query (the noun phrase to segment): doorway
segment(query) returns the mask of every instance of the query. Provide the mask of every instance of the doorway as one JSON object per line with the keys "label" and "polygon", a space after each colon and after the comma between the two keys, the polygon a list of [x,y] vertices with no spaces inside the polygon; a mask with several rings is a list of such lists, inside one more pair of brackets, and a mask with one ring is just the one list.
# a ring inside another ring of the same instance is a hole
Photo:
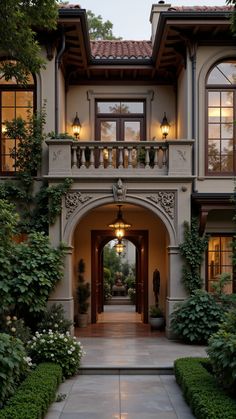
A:
{"label": "doorway", "polygon": [[[104,230],[92,230],[91,235],[91,256],[92,258],[91,263],[92,269],[91,276],[92,280],[91,289],[91,305],[92,309],[91,314],[91,322],[95,324],[98,320],[98,316],[102,314],[101,318],[105,316],[104,303],[105,299],[104,290],[104,277],[103,260],[104,254],[103,249],[114,238],[114,234],[112,231]],[[135,292],[136,296],[134,314],[138,313],[143,323],[148,323],[148,230],[134,230],[128,232],[125,238],[135,246],[136,250],[135,273]]]}

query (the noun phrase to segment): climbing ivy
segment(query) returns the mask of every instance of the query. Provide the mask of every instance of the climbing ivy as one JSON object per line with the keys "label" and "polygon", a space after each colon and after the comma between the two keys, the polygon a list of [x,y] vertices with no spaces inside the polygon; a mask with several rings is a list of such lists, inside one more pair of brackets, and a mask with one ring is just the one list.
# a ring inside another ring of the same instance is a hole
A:
{"label": "climbing ivy", "polygon": [[199,224],[197,218],[192,218],[190,226],[188,222],[184,222],[184,240],[182,244],[180,244],[180,252],[184,259],[184,263],[182,273],[182,280],[186,290],[190,295],[197,289],[200,289],[202,285],[202,280],[200,274],[200,270],[201,264],[203,260],[203,254],[207,248],[208,240],[207,236],[200,237],[199,232]]}
{"label": "climbing ivy", "polygon": [[22,233],[29,233],[32,231],[43,231],[47,234],[49,225],[55,223],[57,217],[61,211],[61,199],[71,185],[72,180],[66,179],[60,184],[49,186],[45,180],[38,191],[35,190],[35,177],[41,168],[42,150],[42,144],[46,137],[43,133],[43,129],[45,124],[46,115],[44,106],[42,112],[32,115],[28,113],[27,119],[17,118],[10,122],[6,122],[6,135],[10,138],[18,138],[18,148],[11,153],[15,159],[16,175],[13,180],[8,180],[0,184],[0,199],[6,199],[16,204],[20,217],[18,228]]}

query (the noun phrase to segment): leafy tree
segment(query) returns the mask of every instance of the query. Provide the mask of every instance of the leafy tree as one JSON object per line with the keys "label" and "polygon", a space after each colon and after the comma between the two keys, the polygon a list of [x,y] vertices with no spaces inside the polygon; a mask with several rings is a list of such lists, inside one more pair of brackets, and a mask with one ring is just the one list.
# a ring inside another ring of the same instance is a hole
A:
{"label": "leafy tree", "polygon": [[0,62],[0,77],[4,75],[7,80],[15,77],[18,83],[26,83],[29,72],[34,73],[38,72],[43,64],[43,60],[40,54],[40,47],[36,37],[36,32],[32,29],[38,27],[42,29],[50,30],[56,28],[58,9],[58,2],[55,0],[1,0],[0,15],[0,50],[4,52],[9,58],[8,62]]}
{"label": "leafy tree", "polygon": [[110,247],[109,243],[108,245],[105,246],[103,252],[103,264],[104,268],[108,268],[110,270],[111,276],[111,280],[114,284],[115,280],[115,276],[116,272],[120,272],[121,270],[122,262],[121,264],[121,259],[116,252],[114,248]]}
{"label": "leafy tree", "polygon": [[226,4],[229,5],[230,5],[234,6],[234,10],[232,14],[231,21],[231,29],[234,34],[236,33],[236,0],[226,0]]}
{"label": "leafy tree", "polygon": [[103,19],[101,15],[96,16],[92,11],[88,10],[87,15],[89,30],[90,39],[93,40],[100,40],[98,39],[105,40],[120,40],[123,38],[119,37],[115,37],[112,32],[113,26],[112,22],[108,20],[104,22],[103,23]]}

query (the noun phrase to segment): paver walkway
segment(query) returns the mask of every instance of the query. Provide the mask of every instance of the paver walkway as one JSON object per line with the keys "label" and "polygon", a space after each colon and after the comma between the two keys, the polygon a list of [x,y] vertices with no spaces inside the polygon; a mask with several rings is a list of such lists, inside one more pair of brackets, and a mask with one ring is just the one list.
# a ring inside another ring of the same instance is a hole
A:
{"label": "paver walkway", "polygon": [[[125,322],[122,314],[118,314],[117,318],[111,317],[113,322],[106,322],[106,318],[102,316],[102,321],[85,329],[76,329],[76,334],[84,347],[86,354],[82,360],[81,374],[67,381],[60,386],[58,393],[66,393],[66,400],[57,403],[53,403],[45,419],[190,419],[194,418],[184,400],[180,389],[172,373],[173,363],[176,358],[191,356],[206,356],[205,348],[201,346],[184,345],[178,342],[168,340],[163,333],[150,331],[150,326],[137,322]],[[120,321],[115,320],[121,315]],[[117,310],[112,307],[111,311]]]}

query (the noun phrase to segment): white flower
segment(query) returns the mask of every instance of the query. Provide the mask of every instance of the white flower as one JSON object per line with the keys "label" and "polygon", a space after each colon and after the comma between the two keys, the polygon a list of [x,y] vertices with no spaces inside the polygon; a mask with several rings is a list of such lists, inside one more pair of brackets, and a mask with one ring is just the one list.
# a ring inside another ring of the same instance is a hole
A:
{"label": "white flower", "polygon": [[43,329],[43,333],[46,333],[46,331],[47,330]]}
{"label": "white flower", "polygon": [[9,320],[5,323],[8,325],[10,325],[12,323],[11,320]]}
{"label": "white flower", "polygon": [[25,362],[29,365],[27,366],[32,366],[32,359],[29,357],[24,357]]}
{"label": "white flower", "polygon": [[35,342],[36,341],[36,337],[35,336],[32,338]]}
{"label": "white flower", "polygon": [[53,343],[53,340],[50,340],[49,343]]}
{"label": "white flower", "polygon": [[58,326],[57,322],[56,324],[55,322],[54,327],[57,328]]}
{"label": "white flower", "polygon": [[54,357],[54,354],[51,354],[51,357]]}
{"label": "white flower", "polygon": [[45,339],[41,339],[41,343],[45,343]]}
{"label": "white flower", "polygon": [[11,317],[10,316],[6,316],[6,320],[9,321],[11,320]]}
{"label": "white flower", "polygon": [[68,350],[67,352],[70,356],[72,354],[71,350]]}
{"label": "white flower", "polygon": [[69,340],[66,338],[64,338],[64,342],[67,342]]}
{"label": "white flower", "polygon": [[13,333],[16,332],[16,328],[14,327],[12,327],[11,330]]}
{"label": "white flower", "polygon": [[16,321],[18,319],[16,318],[18,317],[14,316],[13,315],[12,320]]}

